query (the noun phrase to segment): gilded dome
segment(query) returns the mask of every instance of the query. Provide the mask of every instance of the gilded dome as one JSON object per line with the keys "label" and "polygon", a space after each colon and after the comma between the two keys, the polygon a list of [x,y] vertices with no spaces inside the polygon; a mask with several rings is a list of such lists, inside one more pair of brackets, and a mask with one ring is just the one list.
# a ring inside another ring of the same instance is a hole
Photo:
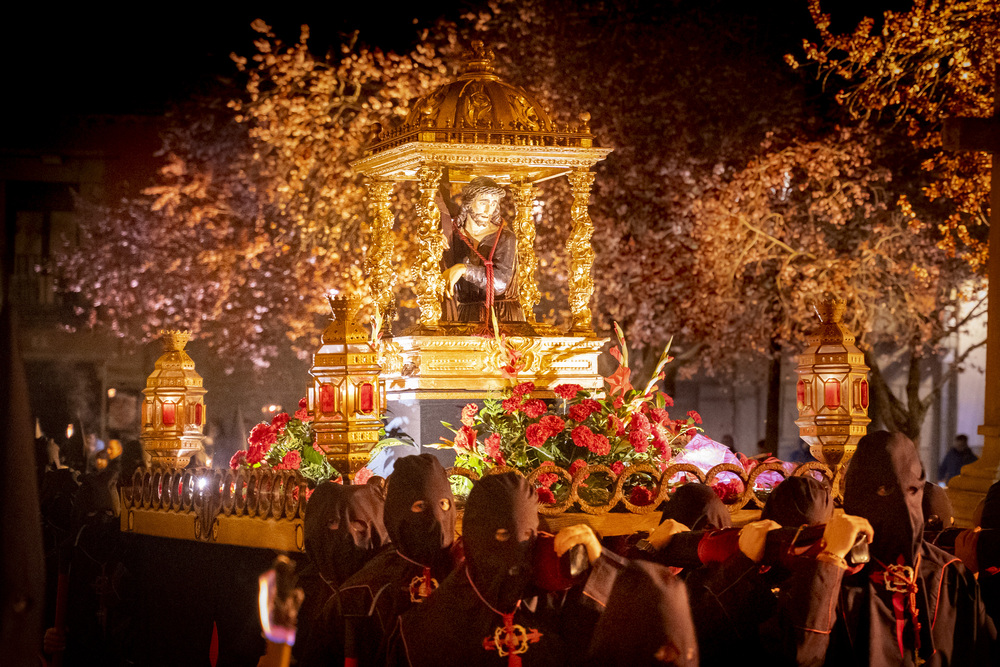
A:
{"label": "gilded dome", "polygon": [[473,51],[462,72],[457,78],[416,101],[403,124],[397,128],[384,131],[381,124],[376,124],[373,141],[367,154],[375,154],[416,141],[443,144],[484,144],[518,146],[593,147],[593,138],[589,126],[590,114],[579,113],[579,123],[557,125],[553,122],[536,97],[521,88],[503,81],[494,72],[493,53],[477,41],[472,44]]}
{"label": "gilded dome", "polygon": [[438,128],[466,128],[544,132],[554,132],[552,121],[535,97],[523,89],[504,82],[494,72],[493,53],[483,47],[482,42],[473,42],[473,56],[467,61],[464,69],[457,79],[440,87],[428,95],[416,101],[405,122],[407,126],[430,126]]}

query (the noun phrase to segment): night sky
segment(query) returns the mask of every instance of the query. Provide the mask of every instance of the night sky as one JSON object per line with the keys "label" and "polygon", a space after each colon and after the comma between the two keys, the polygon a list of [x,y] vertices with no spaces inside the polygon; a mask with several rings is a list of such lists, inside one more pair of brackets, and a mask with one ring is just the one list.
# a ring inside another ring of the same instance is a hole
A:
{"label": "night sky", "polygon": [[[359,28],[363,40],[390,49],[408,49],[416,38],[415,19],[425,26],[442,14],[455,19],[469,3],[452,1],[443,3],[409,3],[406,11],[373,11],[370,3],[333,1],[324,5],[291,3],[225,3],[128,5],[129,9],[115,12],[94,6],[64,10],[41,4],[39,9],[20,10],[18,17],[3,22],[0,35],[10,73],[8,103],[3,111],[18,124],[46,122],[67,115],[99,113],[162,113],[170,101],[210,90],[214,79],[237,74],[228,56],[233,51],[246,55],[253,53],[251,22],[259,16],[272,25],[286,42],[296,40],[300,23],[310,25],[310,44],[318,51],[338,42],[339,35]],[[802,37],[812,35],[805,0],[769,0],[765,2],[722,2],[727,11],[759,13],[774,27],[771,36],[777,49],[795,50]],[[828,0],[828,4],[847,30],[863,14],[891,5],[906,8],[903,0]],[[665,3],[637,2],[636,7],[647,8]]]}

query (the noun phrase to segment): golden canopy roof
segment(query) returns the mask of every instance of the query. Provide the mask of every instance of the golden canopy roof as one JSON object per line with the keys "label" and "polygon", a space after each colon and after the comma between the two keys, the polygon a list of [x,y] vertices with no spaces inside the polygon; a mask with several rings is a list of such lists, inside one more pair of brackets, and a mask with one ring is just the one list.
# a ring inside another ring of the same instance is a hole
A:
{"label": "golden canopy roof", "polygon": [[573,169],[588,168],[605,157],[611,150],[595,147],[589,125],[590,113],[580,113],[578,123],[562,124],[554,122],[535,96],[523,89],[503,81],[494,71],[493,53],[474,41],[472,54],[457,78],[415,101],[404,123],[395,129],[385,130],[377,123],[372,143],[362,158],[353,163],[354,168],[368,176],[389,180],[415,180],[419,166],[449,167],[450,182],[467,182],[476,176],[488,176],[502,182],[517,180],[536,182],[564,174]]}

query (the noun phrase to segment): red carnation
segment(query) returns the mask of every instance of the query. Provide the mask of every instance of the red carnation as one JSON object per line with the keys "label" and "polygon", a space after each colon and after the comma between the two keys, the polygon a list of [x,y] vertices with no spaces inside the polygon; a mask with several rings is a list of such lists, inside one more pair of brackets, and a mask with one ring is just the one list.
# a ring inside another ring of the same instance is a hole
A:
{"label": "red carnation", "polygon": [[503,400],[501,404],[502,408],[507,414],[511,414],[515,413],[521,409],[521,396],[515,395]]}
{"label": "red carnation", "polygon": [[654,497],[651,491],[645,487],[637,486],[632,489],[629,498],[629,502],[634,505],[641,506],[648,505],[653,501]]}
{"label": "red carnation", "polygon": [[625,468],[625,465],[620,461],[616,461],[611,464],[610,468],[615,475],[621,475]]}
{"label": "red carnation", "polygon": [[549,488],[544,487],[536,488],[539,504],[554,505],[556,501],[554,494]]}
{"label": "red carnation", "polygon": [[247,456],[248,452],[245,450],[241,450],[236,452],[233,456],[230,461],[230,468],[236,469],[243,465],[247,463]]}
{"label": "red carnation", "polygon": [[470,451],[474,450],[478,433],[472,428],[468,426],[464,426],[455,434],[454,444],[456,448]]}
{"label": "red carnation", "polygon": [[661,456],[665,456],[669,459],[671,455],[671,452],[669,444],[669,433],[664,427],[658,424],[654,424],[652,429],[653,441],[654,447],[660,452]]}
{"label": "red carnation", "polygon": [[623,398],[620,396],[615,396],[613,401],[613,405],[615,409],[618,409],[622,407],[624,403]]}
{"label": "red carnation", "polygon": [[664,403],[665,407],[673,407],[674,403],[673,399],[669,395],[663,394],[664,398]]}
{"label": "red carnation", "polygon": [[549,437],[549,433],[541,424],[532,424],[527,427],[525,435],[528,445],[534,447],[541,447]]}
{"label": "red carnation", "polygon": [[610,443],[607,437],[599,434],[593,434],[588,444],[588,448],[594,453],[600,456],[606,455],[610,453]]}
{"label": "red carnation", "polygon": [[313,417],[309,413],[306,408],[301,408],[294,413],[294,417],[299,420],[304,422],[308,422],[312,421]]}
{"label": "red carnation", "polygon": [[275,469],[287,469],[291,470],[298,469],[301,463],[301,456],[299,452],[293,450],[286,453],[281,462],[275,466]]}
{"label": "red carnation", "polygon": [[247,449],[246,463],[251,466],[264,460],[265,457],[269,448],[268,446],[256,445],[252,445]]}
{"label": "red carnation", "polygon": [[279,431],[285,428],[290,420],[290,417],[287,413],[283,412],[277,414],[272,418],[271,422],[271,426]]}
{"label": "red carnation", "polygon": [[601,410],[601,406],[599,402],[593,399],[584,399],[570,408],[569,413],[569,417],[575,421],[580,422],[584,421],[592,414]]}
{"label": "red carnation", "polygon": [[594,435],[589,427],[581,425],[572,429],[571,434],[571,438],[576,446],[589,449],[589,444]]}
{"label": "red carnation", "polygon": [[692,410],[687,413],[687,416],[694,421],[695,424],[702,424],[702,418],[698,412]]}
{"label": "red carnation", "polygon": [[546,412],[547,407],[544,401],[540,399],[532,399],[525,402],[521,408],[529,418],[538,418]]}
{"label": "red carnation", "polygon": [[625,434],[625,423],[614,414],[609,414],[608,418],[607,427],[606,426],[608,432],[620,437]]}
{"label": "red carnation", "polygon": [[659,408],[650,408],[648,415],[649,419],[652,423],[661,424],[669,420],[669,414],[665,409]]}
{"label": "red carnation", "polygon": [[548,433],[550,437],[557,434],[562,431],[565,426],[565,421],[559,417],[554,415],[547,415],[540,419],[539,423]]}
{"label": "red carnation", "polygon": [[273,427],[268,422],[261,422],[253,428],[248,438],[248,444],[256,446],[262,446],[267,448],[276,443],[277,437],[277,429]]}
{"label": "red carnation", "polygon": [[372,471],[366,467],[363,467],[354,473],[353,484],[358,485],[363,485],[367,483],[373,476]]}
{"label": "red carnation", "polygon": [[557,386],[554,389],[554,393],[558,396],[564,399],[570,400],[576,397],[577,394],[582,390],[582,386],[575,384],[566,384]]}
{"label": "red carnation", "polygon": [[307,409],[308,407],[308,402],[306,397],[303,397],[299,399],[298,403],[298,407],[301,409]]}
{"label": "red carnation", "polygon": [[461,423],[466,426],[470,427],[474,426],[474,419],[479,409],[477,404],[469,403],[462,410]]}
{"label": "red carnation", "polygon": [[527,395],[535,391],[535,384],[531,381],[527,382],[520,383],[513,388],[512,393],[513,396],[518,396],[522,397]]}
{"label": "red carnation", "polygon": [[691,437],[694,437],[697,433],[697,429],[693,427],[692,427],[687,430],[686,434]]}
{"label": "red carnation", "polygon": [[569,472],[571,476],[575,476],[578,471],[586,466],[586,462],[582,459],[577,459],[571,464],[569,468]]}
{"label": "red carnation", "polygon": [[493,434],[485,440],[485,449],[487,457],[492,462],[499,466],[503,466],[507,464],[504,458],[500,447],[501,437],[499,434]]}

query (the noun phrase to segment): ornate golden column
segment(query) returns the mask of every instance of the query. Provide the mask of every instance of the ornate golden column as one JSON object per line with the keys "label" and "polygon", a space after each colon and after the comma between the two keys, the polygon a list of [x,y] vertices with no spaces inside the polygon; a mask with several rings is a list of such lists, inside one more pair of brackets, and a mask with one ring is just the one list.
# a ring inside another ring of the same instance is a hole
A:
{"label": "ornate golden column", "polygon": [[418,234],[418,257],[414,267],[416,299],[420,310],[419,323],[421,327],[437,327],[442,313],[441,304],[444,288],[444,282],[441,272],[441,261],[445,245],[445,241],[440,222],[440,211],[435,201],[435,197],[442,174],[442,168],[425,166],[419,169],[417,173],[420,193],[417,204],[417,211],[420,222]]}
{"label": "ornate golden column", "polygon": [[595,174],[587,170],[574,170],[568,174],[573,194],[573,202],[571,213],[573,226],[567,245],[571,260],[569,299],[572,317],[571,334],[593,334],[592,316],[589,304],[594,288],[592,270],[595,254],[591,245],[593,227],[589,212],[589,197]]}
{"label": "ornate golden column", "polygon": [[540,302],[540,295],[537,283],[537,258],[534,251],[535,227],[532,211],[535,197],[535,187],[529,180],[511,185],[516,209],[516,217],[514,223],[514,230],[517,237],[517,245],[519,300],[527,322],[536,323],[533,307]]}
{"label": "ornate golden column", "polygon": [[388,335],[395,311],[394,288],[396,280],[396,274],[392,267],[392,257],[394,248],[393,217],[390,205],[390,200],[395,183],[391,181],[381,180],[366,180],[369,198],[369,210],[371,221],[371,245],[364,262],[363,267],[369,277],[369,285],[372,298],[382,319],[383,331]]}

